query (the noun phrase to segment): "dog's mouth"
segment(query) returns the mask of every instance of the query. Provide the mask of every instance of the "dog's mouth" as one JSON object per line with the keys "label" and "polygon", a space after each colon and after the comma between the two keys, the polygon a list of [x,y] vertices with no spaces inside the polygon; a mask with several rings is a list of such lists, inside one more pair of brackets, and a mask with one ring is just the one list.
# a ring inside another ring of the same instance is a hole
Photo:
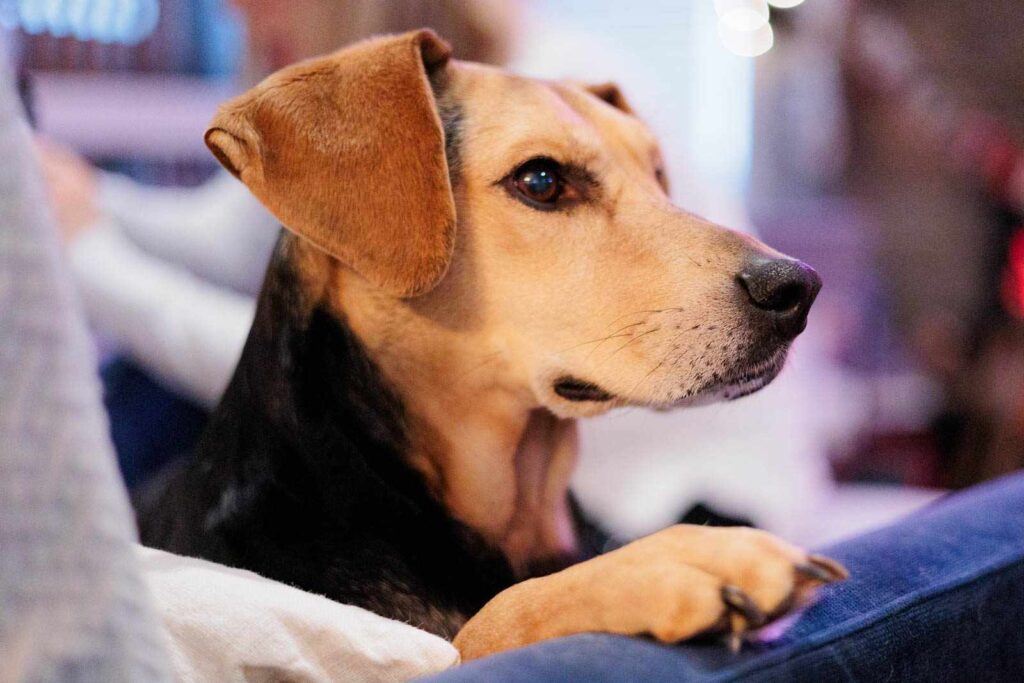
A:
{"label": "dog's mouth", "polygon": [[553,391],[559,396],[569,401],[576,402],[604,402],[612,400],[614,396],[597,385],[571,376],[562,376],[553,383]]}
{"label": "dog's mouth", "polygon": [[[755,393],[773,381],[781,371],[786,359],[788,347],[781,347],[766,358],[745,364],[740,368],[722,377],[715,376],[714,380],[696,388],[691,388],[680,396],[664,401],[641,402],[656,408],[665,409],[722,401],[732,401]],[[568,401],[576,403],[606,403],[620,398],[595,383],[569,375],[563,375],[554,381],[552,387],[555,394]],[[637,403],[626,398],[625,403]]]}

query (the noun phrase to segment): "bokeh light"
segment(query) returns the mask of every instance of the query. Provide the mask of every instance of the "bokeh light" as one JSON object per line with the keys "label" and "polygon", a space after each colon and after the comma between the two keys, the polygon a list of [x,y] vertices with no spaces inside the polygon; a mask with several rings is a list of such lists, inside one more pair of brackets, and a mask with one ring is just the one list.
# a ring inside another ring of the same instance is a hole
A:
{"label": "bokeh light", "polygon": [[737,55],[747,57],[755,57],[763,54],[770,50],[774,42],[774,35],[770,24],[766,22],[755,30],[738,30],[727,22],[720,20],[718,29],[720,37],[725,47],[731,52]]}
{"label": "bokeh light", "polygon": [[769,8],[766,0],[715,0],[715,9],[720,21],[736,31],[755,31],[769,22]]}
{"label": "bokeh light", "polygon": [[137,43],[149,36],[155,28],[159,17],[159,0],[0,0],[0,26],[10,29],[19,28],[32,35],[46,33],[57,37],[73,36],[79,40],[92,40],[103,43]]}

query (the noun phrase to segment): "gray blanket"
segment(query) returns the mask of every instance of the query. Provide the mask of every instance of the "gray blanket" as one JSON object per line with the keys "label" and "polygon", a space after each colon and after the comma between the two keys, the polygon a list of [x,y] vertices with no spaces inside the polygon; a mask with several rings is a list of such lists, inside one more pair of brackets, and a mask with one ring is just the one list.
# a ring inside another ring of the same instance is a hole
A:
{"label": "gray blanket", "polygon": [[117,472],[103,414],[93,352],[74,296],[63,270],[57,236],[45,206],[44,193],[30,147],[30,135],[0,49],[0,681],[170,681],[163,639],[150,607],[131,546],[135,534],[126,495]]}

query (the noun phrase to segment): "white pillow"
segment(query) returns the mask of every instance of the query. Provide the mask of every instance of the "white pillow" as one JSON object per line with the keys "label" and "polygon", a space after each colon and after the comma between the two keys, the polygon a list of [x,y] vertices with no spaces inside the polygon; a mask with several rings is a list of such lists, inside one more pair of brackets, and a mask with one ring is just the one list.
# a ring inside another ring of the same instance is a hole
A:
{"label": "white pillow", "polygon": [[250,572],[139,546],[138,553],[145,578],[167,633],[177,680],[186,682],[321,681],[404,681],[451,667],[459,662],[458,652],[448,641],[415,627],[273,581]]}

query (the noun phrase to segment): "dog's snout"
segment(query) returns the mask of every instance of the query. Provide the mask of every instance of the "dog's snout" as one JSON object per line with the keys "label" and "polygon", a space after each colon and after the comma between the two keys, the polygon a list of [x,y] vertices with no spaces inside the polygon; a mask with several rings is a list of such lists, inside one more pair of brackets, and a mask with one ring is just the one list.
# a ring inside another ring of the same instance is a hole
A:
{"label": "dog's snout", "polygon": [[772,315],[775,328],[780,335],[788,339],[795,337],[805,329],[808,313],[821,287],[821,280],[814,269],[802,262],[786,258],[774,259],[759,258],[750,260],[737,276],[737,281],[755,307]]}

